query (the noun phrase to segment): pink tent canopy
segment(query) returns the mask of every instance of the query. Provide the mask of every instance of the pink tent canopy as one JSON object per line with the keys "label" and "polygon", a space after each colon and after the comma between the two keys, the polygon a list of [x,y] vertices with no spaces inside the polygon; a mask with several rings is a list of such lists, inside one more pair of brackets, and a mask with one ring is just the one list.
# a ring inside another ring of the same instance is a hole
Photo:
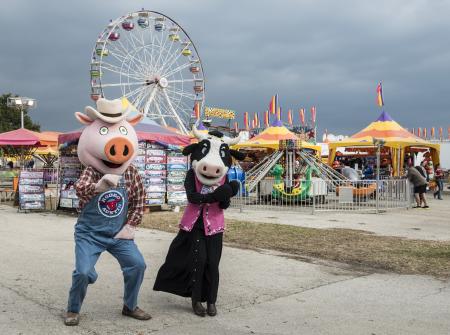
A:
{"label": "pink tent canopy", "polygon": [[[150,124],[140,123],[135,127],[139,140],[144,140],[157,142],[164,145],[185,146],[190,144],[190,137],[176,133],[166,128],[154,124]],[[59,135],[58,141],[61,145],[63,143],[72,142],[78,140],[81,134],[82,129],[80,129],[75,131]]]}
{"label": "pink tent canopy", "polygon": [[39,145],[40,139],[37,133],[23,128],[3,133],[0,134],[0,145],[19,146],[32,146]]}

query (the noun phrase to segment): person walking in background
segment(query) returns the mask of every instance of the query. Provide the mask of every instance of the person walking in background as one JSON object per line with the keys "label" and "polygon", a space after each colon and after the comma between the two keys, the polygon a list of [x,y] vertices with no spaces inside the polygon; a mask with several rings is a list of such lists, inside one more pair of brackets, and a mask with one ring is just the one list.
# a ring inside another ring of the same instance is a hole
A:
{"label": "person walking in background", "polygon": [[412,208],[421,208],[422,203],[424,204],[423,208],[429,208],[425,198],[426,188],[427,186],[426,173],[425,169],[421,166],[411,167],[408,170],[407,177],[409,181],[413,184],[414,188],[414,194],[416,205]]}
{"label": "person walking in background", "polygon": [[374,170],[371,164],[370,164],[364,169],[363,174],[364,179],[374,179]]}
{"label": "person walking in background", "polygon": [[444,175],[443,171],[440,167],[440,164],[436,164],[435,169],[434,176],[437,186],[437,190],[438,191],[434,192],[434,196],[435,200],[437,197],[439,200],[443,200],[442,197],[443,183],[443,179]]}

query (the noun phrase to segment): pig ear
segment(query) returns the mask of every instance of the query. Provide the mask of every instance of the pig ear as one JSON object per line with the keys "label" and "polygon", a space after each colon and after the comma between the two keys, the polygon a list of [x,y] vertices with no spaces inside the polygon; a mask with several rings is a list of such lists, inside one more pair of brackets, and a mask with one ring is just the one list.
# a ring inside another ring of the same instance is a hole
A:
{"label": "pig ear", "polygon": [[75,112],[75,116],[77,120],[81,123],[86,125],[90,125],[94,120],[93,120],[88,116],[85,114],[79,112]]}
{"label": "pig ear", "polygon": [[127,119],[127,122],[131,124],[133,126],[137,125],[144,117],[144,115],[139,113],[138,114],[134,116]]}

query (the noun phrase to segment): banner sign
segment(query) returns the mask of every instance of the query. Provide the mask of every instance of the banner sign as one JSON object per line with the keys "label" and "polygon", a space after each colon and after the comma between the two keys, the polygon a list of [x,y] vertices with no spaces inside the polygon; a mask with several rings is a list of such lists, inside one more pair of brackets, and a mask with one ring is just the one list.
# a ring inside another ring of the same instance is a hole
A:
{"label": "banner sign", "polygon": [[205,107],[204,111],[204,115],[207,117],[213,117],[225,119],[235,119],[235,111],[231,110],[218,108],[212,107]]}

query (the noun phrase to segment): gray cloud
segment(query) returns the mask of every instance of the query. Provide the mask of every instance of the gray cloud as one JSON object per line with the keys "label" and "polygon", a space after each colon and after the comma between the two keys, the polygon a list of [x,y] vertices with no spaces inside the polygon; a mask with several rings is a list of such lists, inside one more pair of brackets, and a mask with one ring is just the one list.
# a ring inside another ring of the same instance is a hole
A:
{"label": "gray cloud", "polygon": [[44,0],[36,1],[17,0],[0,2],[1,53],[0,60],[0,92],[12,92],[37,98],[40,107],[31,114],[46,129],[69,130],[78,127],[72,113],[92,103],[89,98],[89,64],[92,47],[97,35],[111,19],[142,7],[161,12],[173,18],[188,31],[199,51],[204,64],[207,83],[207,104],[231,108],[241,112],[264,112],[273,93],[278,93],[284,111],[291,107],[295,112],[301,107],[317,106],[319,126],[335,133],[354,133],[378,116],[379,111],[375,103],[376,83],[382,79],[387,112],[406,127],[430,126],[448,126],[449,99],[450,47],[448,42],[450,1],[332,1],[314,0],[304,1],[151,1],[86,1],[68,2]]}

